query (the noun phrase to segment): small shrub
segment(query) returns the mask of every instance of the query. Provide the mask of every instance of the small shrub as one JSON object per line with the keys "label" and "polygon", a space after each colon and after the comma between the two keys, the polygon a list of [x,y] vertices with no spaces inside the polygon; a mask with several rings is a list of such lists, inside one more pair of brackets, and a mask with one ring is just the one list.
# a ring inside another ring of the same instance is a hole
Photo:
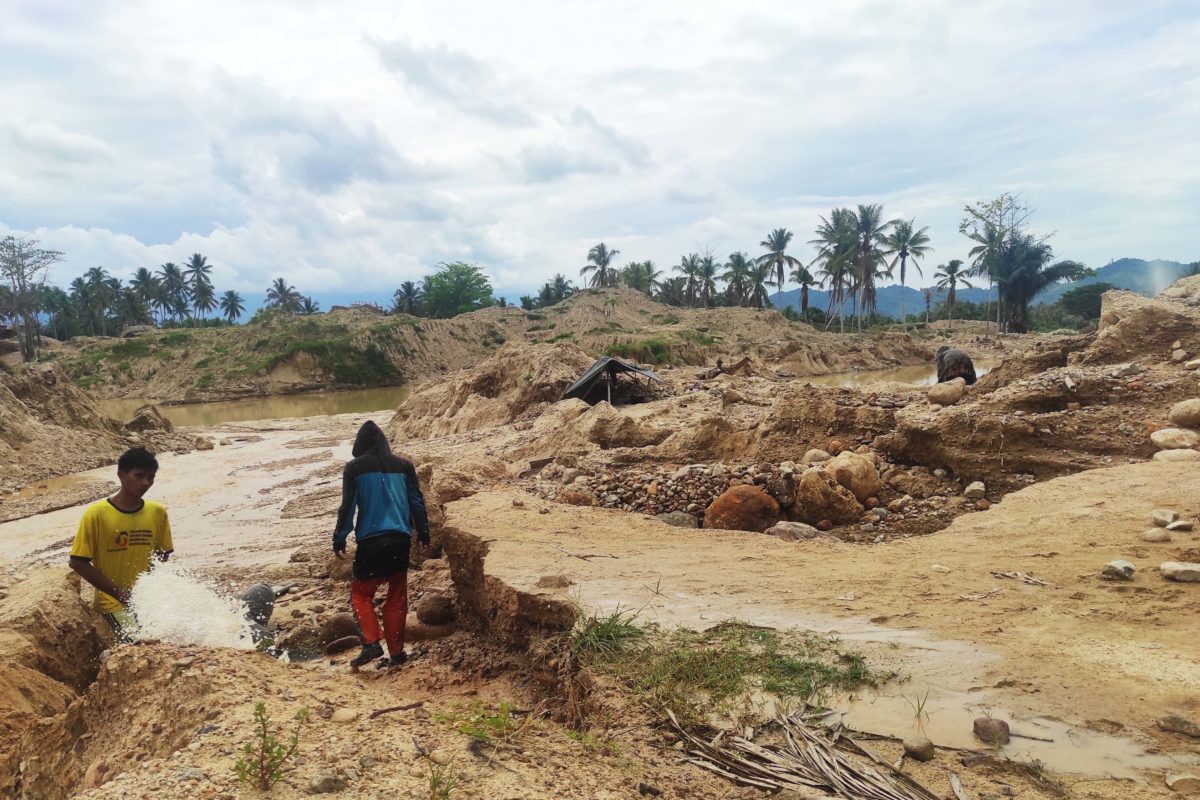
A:
{"label": "small shrub", "polygon": [[185,332],[171,332],[162,336],[159,341],[160,345],[166,347],[173,347],[185,345],[192,340],[192,334]]}
{"label": "small shrub", "polygon": [[571,650],[577,656],[591,655],[608,656],[619,654],[636,642],[640,642],[646,635],[645,629],[636,623],[637,612],[622,610],[620,605],[608,614],[603,616],[598,611],[585,618],[581,617],[571,634]]}
{"label": "small shrub", "polygon": [[297,754],[300,730],[307,720],[308,710],[304,707],[295,715],[296,727],[286,743],[281,743],[271,731],[270,719],[264,701],[255,704],[254,716],[255,732],[253,740],[242,748],[243,757],[239,757],[235,765],[239,781],[250,783],[259,789],[268,790],[286,774],[294,769],[287,764]]}
{"label": "small shrub", "polygon": [[205,372],[199,376],[195,384],[197,388],[202,389],[210,387],[214,381],[214,375],[210,372]]}
{"label": "small shrub", "polygon": [[438,765],[431,761],[428,779],[429,800],[448,800],[459,787],[460,776],[452,770],[451,765]]}
{"label": "small shrub", "polygon": [[671,350],[670,346],[666,341],[659,339],[651,339],[639,342],[627,343],[616,343],[609,346],[604,352],[607,356],[627,359],[649,364],[661,364],[667,362],[670,358]]}
{"label": "small shrub", "polygon": [[210,356],[197,361],[194,365],[196,369],[202,369],[208,367],[211,363],[212,360]]}

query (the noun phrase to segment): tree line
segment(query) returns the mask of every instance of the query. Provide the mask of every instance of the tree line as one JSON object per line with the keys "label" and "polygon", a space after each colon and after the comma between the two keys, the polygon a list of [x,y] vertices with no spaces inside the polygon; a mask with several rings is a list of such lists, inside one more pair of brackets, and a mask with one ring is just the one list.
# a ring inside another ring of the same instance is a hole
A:
{"label": "tree line", "polygon": [[[785,228],[774,228],[760,243],[763,252],[756,256],[737,250],[722,260],[711,252],[685,254],[668,273],[649,261],[631,261],[620,267],[616,260],[621,251],[601,242],[591,248],[580,274],[590,288],[628,286],[668,305],[701,307],[726,306],[769,307],[771,290],[783,292],[790,283],[800,288],[800,318],[830,325],[836,319],[844,331],[846,307],[857,330],[877,317],[877,286],[896,279],[903,290],[912,269],[922,276],[921,263],[933,250],[927,227],[918,226],[915,219],[887,219],[881,204],[859,204],[855,208],[839,207],[820,219],[808,243],[816,249],[816,257],[807,264],[788,251],[796,234]],[[933,288],[943,293],[952,319],[959,287],[973,288],[972,279],[984,280],[997,290],[996,321],[1002,331],[1027,332],[1029,307],[1034,298],[1051,285],[1093,274],[1076,261],[1055,261],[1047,237],[1029,232],[1030,210],[1016,195],[1004,194],[994,200],[966,206],[959,231],[970,241],[969,263],[955,259],[934,268],[934,287],[926,291],[926,307],[931,303]],[[535,294],[520,297],[522,308],[533,309],[559,303],[578,289],[561,274],[557,274]],[[810,288],[829,289],[828,307],[818,315],[808,308]],[[908,320],[901,292],[901,320]]]}

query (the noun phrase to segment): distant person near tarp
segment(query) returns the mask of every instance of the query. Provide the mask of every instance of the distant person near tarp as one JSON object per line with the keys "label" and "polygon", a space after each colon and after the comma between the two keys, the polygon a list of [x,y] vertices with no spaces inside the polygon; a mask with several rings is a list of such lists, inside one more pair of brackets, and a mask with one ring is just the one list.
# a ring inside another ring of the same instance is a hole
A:
{"label": "distant person near tarp", "polygon": [[972,360],[965,352],[942,345],[936,352],[937,383],[943,383],[962,377],[967,385],[973,385],[977,379]]}

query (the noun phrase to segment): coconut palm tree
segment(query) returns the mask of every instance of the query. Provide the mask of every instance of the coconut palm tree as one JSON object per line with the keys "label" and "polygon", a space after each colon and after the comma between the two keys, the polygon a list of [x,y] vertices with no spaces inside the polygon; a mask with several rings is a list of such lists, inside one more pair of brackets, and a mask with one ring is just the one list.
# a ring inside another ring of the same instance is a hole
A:
{"label": "coconut palm tree", "polygon": [[219,303],[220,308],[223,315],[229,323],[234,323],[244,312],[244,306],[243,299],[238,292],[231,290],[227,290],[221,297]]}
{"label": "coconut palm tree", "polygon": [[160,283],[157,277],[147,267],[139,267],[130,283],[131,287],[145,303],[149,304],[153,303],[160,289]]}
{"label": "coconut palm tree", "polygon": [[770,293],[767,287],[771,283],[774,276],[775,264],[771,262],[763,261],[754,264],[750,269],[747,280],[747,302],[755,308],[760,310],[771,306]]}
{"label": "coconut palm tree", "polygon": [[1053,263],[1053,250],[1049,244],[1027,233],[1016,233],[1008,237],[995,254],[996,280],[1004,300],[1003,333],[1026,333],[1028,329],[1028,307],[1038,294],[1056,283],[1075,280],[1095,273],[1081,263],[1069,260]]}
{"label": "coconut palm tree", "polygon": [[887,275],[883,252],[888,231],[897,221],[883,221],[883,206],[878,204],[859,204],[856,212],[852,212],[857,240],[855,256],[858,311],[857,327],[861,334],[863,317],[874,312],[876,308],[876,281]]}
{"label": "coconut palm tree", "polygon": [[610,250],[602,241],[591,248],[588,253],[588,264],[581,268],[580,273],[585,276],[590,272],[594,272],[590,281],[590,286],[602,288],[615,285],[617,274],[616,270],[611,267],[612,262],[620,251],[615,249]]}
{"label": "coconut palm tree", "polygon": [[944,290],[947,296],[947,304],[949,320],[949,329],[953,331],[953,318],[957,287],[961,285],[967,288],[974,288],[967,278],[968,271],[963,269],[963,261],[956,259],[952,259],[947,264],[939,265],[935,271],[936,288]]}
{"label": "coconut palm tree", "polygon": [[844,330],[844,316],[843,311],[847,298],[851,297],[855,285],[853,265],[853,259],[857,242],[856,224],[853,212],[847,208],[834,208],[828,218],[820,217],[821,223],[815,231],[817,238],[809,242],[819,250],[813,265],[819,265],[818,273],[821,277],[821,283],[828,286],[830,291],[827,313],[828,319],[826,327],[832,322],[834,307],[838,309],[839,330]]}
{"label": "coconut palm tree", "polygon": [[807,321],[808,316],[809,298],[809,287],[820,284],[807,268],[801,265],[793,269],[789,277],[795,283],[799,284],[801,288],[801,318]]}
{"label": "coconut palm tree", "polygon": [[216,308],[215,291],[209,276],[213,268],[201,254],[194,252],[184,266],[183,271],[188,283],[188,288],[191,294],[191,308],[199,313],[201,318]]}
{"label": "coconut palm tree", "polygon": [[627,286],[636,290],[652,296],[657,287],[661,272],[656,269],[652,261],[631,262],[624,267],[620,274],[622,282]]}
{"label": "coconut palm tree", "polygon": [[730,254],[725,266],[725,271],[721,273],[720,278],[726,285],[726,292],[729,302],[734,305],[743,305],[747,303],[749,291],[749,278],[752,265],[746,253],[738,251]]}
{"label": "coconut palm tree", "polygon": [[190,303],[190,295],[187,278],[179,266],[171,262],[161,265],[158,275],[163,294],[161,305],[165,312],[177,319],[187,314]]}
{"label": "coconut palm tree", "polygon": [[299,298],[296,306],[298,314],[307,316],[316,314],[320,311],[318,303],[308,296],[304,296]]}
{"label": "coconut palm tree", "polygon": [[684,293],[685,300],[688,305],[694,305],[697,294],[697,278],[700,268],[700,256],[695,253],[681,257],[680,264],[674,267],[674,271],[681,273],[686,280],[686,287]]}
{"label": "coconut palm tree", "polygon": [[[990,306],[990,289],[997,284],[998,274],[998,257],[1001,249],[1009,236],[1003,228],[991,222],[987,222],[965,233],[974,244],[968,254],[971,264],[967,274],[972,277],[987,278],[989,288],[988,305]],[[997,314],[996,321],[998,332],[1004,303],[1003,293],[1001,288],[997,293]],[[985,314],[985,319],[991,316]]]}
{"label": "coconut palm tree", "polygon": [[216,309],[218,305],[213,285],[208,280],[198,280],[193,285],[191,291],[192,295],[191,302],[192,307],[202,319],[209,313]]}
{"label": "coconut palm tree", "polygon": [[767,238],[760,242],[760,246],[766,248],[768,252],[758,257],[757,261],[772,264],[776,275],[775,284],[778,292],[783,292],[785,277],[785,272],[788,267],[803,266],[799,260],[785,252],[794,234],[782,227],[771,231]]}
{"label": "coconut palm tree", "polygon": [[712,254],[707,254],[699,260],[696,272],[696,292],[705,309],[709,308],[710,300],[717,291],[715,282],[720,268]]}
{"label": "coconut palm tree", "polygon": [[688,279],[684,277],[672,277],[661,282],[656,298],[661,303],[673,306],[682,306],[687,304]]}
{"label": "coconut palm tree", "polygon": [[930,322],[930,313],[933,290],[932,288],[924,288],[922,291],[925,304],[925,324],[928,326]]}
{"label": "coconut palm tree", "polygon": [[402,313],[415,316],[419,313],[423,292],[412,280],[403,282],[393,295],[393,312]]}
{"label": "coconut palm tree", "polygon": [[277,277],[267,291],[266,296],[266,304],[271,307],[278,308],[289,313],[294,313],[298,310],[301,298],[294,286],[289,285],[283,277]]}
{"label": "coconut palm tree", "polygon": [[905,290],[907,262],[911,259],[913,268],[921,275],[918,260],[933,250],[928,244],[930,240],[926,233],[927,227],[915,229],[915,220],[900,220],[895,222],[891,232],[884,237],[885,255],[895,255],[888,269],[890,275],[899,266],[902,329],[907,332],[907,319],[905,311]]}

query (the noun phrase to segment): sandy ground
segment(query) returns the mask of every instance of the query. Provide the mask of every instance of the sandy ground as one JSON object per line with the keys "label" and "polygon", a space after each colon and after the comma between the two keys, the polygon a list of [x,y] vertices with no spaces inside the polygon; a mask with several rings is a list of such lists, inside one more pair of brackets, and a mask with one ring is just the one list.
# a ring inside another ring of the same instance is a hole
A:
{"label": "sandy ground", "polygon": [[[575,584],[567,591],[585,608],[634,607],[646,619],[701,628],[731,617],[778,628],[828,631],[865,654],[874,668],[895,670],[901,678],[874,691],[835,701],[853,727],[899,737],[919,729],[941,746],[972,748],[970,718],[987,714],[1011,720],[1015,731],[1055,742],[1015,739],[1004,754],[1019,760],[1036,759],[1061,776],[1070,796],[1104,798],[1169,796],[1160,776],[1200,761],[1196,742],[1155,731],[1154,718],[1175,709],[1195,718],[1200,708],[1200,592],[1192,585],[1165,583],[1156,572],[1161,560],[1196,560],[1200,534],[1180,534],[1168,545],[1139,542],[1153,507],[1171,507],[1190,519],[1200,513],[1200,475],[1193,466],[1147,463],[1081,473],[1012,493],[989,511],[962,517],[943,533],[868,547],[828,542],[787,543],[752,533],[681,530],[638,515],[546,503],[513,489],[484,492],[449,504],[447,523],[491,542],[487,573],[528,592],[542,574],[566,574]],[[208,432],[224,444],[212,451],[166,456],[153,495],[171,508],[179,562],[236,584],[285,565],[292,550],[326,538],[331,519],[280,519],[286,501],[336,479],[353,431],[369,413],[228,426]],[[516,766],[519,777],[493,778],[494,770],[472,771],[474,792],[503,797],[604,797],[602,787],[636,786],[635,775],[667,782],[669,797],[743,797],[745,791],[663,757],[647,742],[626,744],[626,762],[597,760],[550,731],[546,766]],[[0,562],[62,561],[80,511],[73,507],[0,525]],[[324,663],[275,672],[261,666],[263,685],[294,699],[363,708],[363,696],[339,689],[343,668]],[[965,772],[950,752],[916,772],[932,786],[944,787],[947,768],[958,769],[973,795],[1048,797],[1009,777]],[[357,685],[376,694],[380,706],[437,694],[437,681],[459,682],[452,669],[431,675],[415,673]],[[421,787],[406,728],[383,739],[407,754],[374,785]],[[477,683],[435,701],[439,708],[479,697],[495,702],[520,690],[502,681]],[[1098,580],[1099,567],[1113,558],[1128,558],[1140,567],[1135,581],[1118,585]],[[206,770],[228,758],[227,749],[205,745],[194,758]],[[417,735],[442,737],[449,749],[462,744],[443,727],[417,728]],[[990,573],[1021,571],[1049,584],[1036,587]],[[929,716],[918,725],[909,702],[926,694]],[[112,784],[93,793],[95,797],[135,796]],[[137,786],[153,786],[153,775],[166,765],[149,765]],[[215,664],[239,664],[250,655],[213,656]],[[109,478],[103,470],[76,476],[84,484]],[[894,760],[899,745],[878,743],[879,753]],[[554,789],[555,766],[573,775]],[[380,730],[360,722],[354,739]],[[350,745],[344,735],[322,752]]]}
{"label": "sandy ground", "polygon": [[[834,633],[864,649],[871,663],[895,669],[907,680],[885,688],[881,695],[844,703],[851,724],[881,733],[904,736],[915,726],[908,700],[930,693],[927,733],[940,744],[971,747],[970,719],[984,712],[1012,720],[1014,729],[1057,741],[1013,740],[1012,757],[1035,758],[1060,771],[1129,776],[1131,767],[1160,768],[1196,761],[1196,745],[1155,734],[1154,719],[1173,709],[1195,714],[1200,705],[1200,594],[1192,585],[1168,583],[1156,573],[1159,562],[1195,557],[1200,534],[1178,534],[1172,543],[1151,545],[1138,541],[1154,507],[1171,507],[1192,518],[1200,511],[1200,474],[1192,466],[1149,463],[1088,472],[1040,484],[1009,496],[988,512],[963,517],[939,534],[868,547],[826,542],[786,543],[751,533],[684,530],[618,512],[545,504],[501,490],[453,502],[447,522],[493,542],[485,569],[510,584],[532,592],[540,574],[563,573],[576,584],[569,590],[584,607],[640,609],[643,616],[668,624],[706,627],[729,616],[779,628],[806,628]],[[1097,578],[1101,565],[1121,557],[1140,567],[1135,582],[1115,584]],[[1036,586],[993,576],[992,572],[1023,572],[1050,585]],[[999,589],[983,599],[962,599]],[[1171,755],[1146,754],[1149,746]]]}

